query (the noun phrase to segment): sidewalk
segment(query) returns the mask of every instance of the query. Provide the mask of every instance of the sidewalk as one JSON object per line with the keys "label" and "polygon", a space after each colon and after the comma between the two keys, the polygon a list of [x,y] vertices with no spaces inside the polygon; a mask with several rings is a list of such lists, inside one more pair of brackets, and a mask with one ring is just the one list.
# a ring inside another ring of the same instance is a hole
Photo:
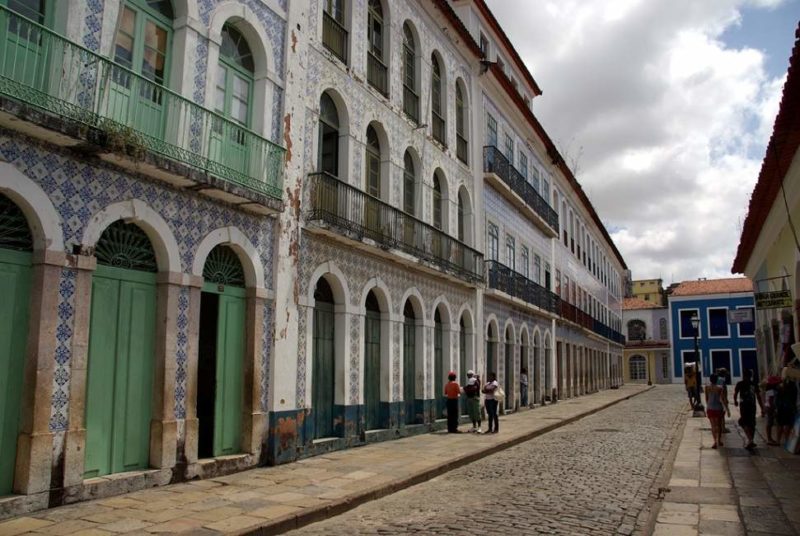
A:
{"label": "sidewalk", "polygon": [[737,423],[738,409],[733,407],[732,418],[725,421],[731,432],[723,435],[724,446],[718,450],[710,449],[713,442],[708,419],[689,416],[678,451],[667,492],[658,515],[654,534],[676,536],[704,534],[735,535],[795,535],[800,533],[800,456],[790,454],[780,447],[767,446],[764,434],[764,422],[758,418],[756,441],[758,447],[753,455],[743,448],[744,433]]}
{"label": "sidewalk", "polygon": [[115,534],[171,534],[183,532],[200,535],[237,534],[276,534],[341,513],[358,505],[421,482],[487,455],[509,447],[595,412],[647,390],[647,386],[627,385],[617,390],[608,390],[532,410],[501,417],[499,434],[491,435],[432,433],[327,454],[280,466],[259,468],[223,477],[149,489],[115,497],[56,508],[0,522],[0,536],[23,534],[41,534],[95,536]]}

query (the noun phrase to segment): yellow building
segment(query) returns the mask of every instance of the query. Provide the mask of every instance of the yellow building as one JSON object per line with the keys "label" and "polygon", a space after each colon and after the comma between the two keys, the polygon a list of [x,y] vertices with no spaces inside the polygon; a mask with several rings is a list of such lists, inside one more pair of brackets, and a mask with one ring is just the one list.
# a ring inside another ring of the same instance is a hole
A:
{"label": "yellow building", "polygon": [[660,305],[665,305],[665,294],[662,283],[662,279],[650,279],[636,280],[632,281],[632,287],[633,297],[641,299],[648,302]]}

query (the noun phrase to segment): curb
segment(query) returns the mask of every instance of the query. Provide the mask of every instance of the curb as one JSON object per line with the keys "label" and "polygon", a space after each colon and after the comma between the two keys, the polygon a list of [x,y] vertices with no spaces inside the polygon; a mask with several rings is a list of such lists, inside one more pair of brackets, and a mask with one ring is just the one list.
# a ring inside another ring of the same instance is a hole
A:
{"label": "curb", "polygon": [[624,401],[652,390],[656,386],[649,386],[641,391],[607,403],[574,416],[480,450],[451,460],[401,479],[381,485],[335,501],[323,506],[308,509],[298,514],[291,514],[272,520],[261,526],[237,532],[238,536],[270,536],[280,534],[337,516],[368,502],[379,499],[446,473],[487,456],[507,449],[599,412]]}

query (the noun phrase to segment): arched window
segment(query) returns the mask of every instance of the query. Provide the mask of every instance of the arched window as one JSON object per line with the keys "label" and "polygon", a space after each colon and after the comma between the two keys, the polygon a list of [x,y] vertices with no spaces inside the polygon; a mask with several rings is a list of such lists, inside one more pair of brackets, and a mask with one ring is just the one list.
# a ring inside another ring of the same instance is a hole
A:
{"label": "arched window", "polygon": [[456,127],[457,143],[456,152],[459,160],[466,164],[468,163],[468,139],[466,129],[466,114],[464,96],[460,79],[456,85]]}
{"label": "arched window", "polygon": [[643,321],[636,319],[628,321],[628,340],[644,340],[647,338],[646,333],[646,325]]}
{"label": "arched window", "polygon": [[320,102],[318,170],[338,177],[339,145],[339,118],[337,108],[332,98],[327,93],[323,93]]}
{"label": "arched window", "polygon": [[416,63],[416,43],[413,31],[409,23],[405,22],[403,26],[403,103],[404,113],[417,124],[419,121],[419,93],[417,84]]}
{"label": "arched window", "polygon": [[384,27],[383,10],[380,0],[369,0],[368,7],[368,22],[367,35],[368,41],[367,70],[367,77],[369,84],[386,97],[388,94],[388,79],[386,61],[384,57]]}
{"label": "arched window", "polygon": [[438,174],[434,174],[433,181],[433,226],[441,230],[443,227],[443,212],[442,207],[443,203],[441,186]]}
{"label": "arched window", "polygon": [[245,132],[235,126],[237,124],[249,129],[251,125],[251,105],[254,81],[254,64],[251,50],[242,34],[229,23],[223,26],[215,93],[215,112],[230,119],[235,123],[218,121],[213,124],[211,143],[211,155],[213,160],[224,164],[233,169],[244,172],[249,168],[250,161],[248,148],[246,144],[247,138]]}
{"label": "arched window", "polygon": [[343,62],[347,64],[347,46],[348,32],[345,26],[344,0],[323,0],[323,28],[322,39],[323,45]]}
{"label": "arched window", "polygon": [[646,362],[645,357],[638,355],[631,357],[629,361],[629,371],[631,380],[647,380]]}
{"label": "arched window", "polygon": [[431,88],[432,110],[432,137],[446,147],[446,132],[443,106],[442,75],[442,69],[438,58],[435,53],[431,55],[432,75]]}
{"label": "arched window", "polygon": [[374,127],[370,126],[367,129],[366,162],[367,192],[371,195],[380,198],[381,194],[381,152],[380,143]]}
{"label": "arched window", "polygon": [[660,340],[668,340],[667,321],[665,318],[661,318],[659,321]]}
{"label": "arched window", "polygon": [[404,179],[403,202],[403,210],[410,215],[415,215],[415,202],[416,194],[415,190],[416,184],[416,174],[413,159],[410,153],[407,150],[404,156]]}
{"label": "arched window", "polygon": [[489,259],[493,261],[497,261],[499,256],[499,232],[498,227],[494,224],[490,222],[488,225],[488,247]]}

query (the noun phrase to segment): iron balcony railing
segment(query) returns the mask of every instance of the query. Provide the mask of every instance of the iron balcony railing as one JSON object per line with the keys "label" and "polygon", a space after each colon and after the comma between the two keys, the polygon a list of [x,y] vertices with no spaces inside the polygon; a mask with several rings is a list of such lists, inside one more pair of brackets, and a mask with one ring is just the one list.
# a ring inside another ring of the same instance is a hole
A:
{"label": "iron balcony railing", "polygon": [[531,280],[494,260],[489,260],[485,262],[487,269],[488,287],[502,292],[553,313],[558,313],[560,300],[558,296]]}
{"label": "iron balcony railing", "polygon": [[432,135],[434,139],[446,147],[447,146],[446,139],[445,126],[445,122],[444,118],[440,116],[437,112],[433,111],[432,114]]}
{"label": "iron balcony railing", "polygon": [[405,114],[417,124],[419,123],[419,96],[415,93],[413,89],[404,84],[403,87],[403,109]]}
{"label": "iron balcony railing", "polygon": [[367,71],[367,77],[369,84],[383,95],[388,97],[388,78],[386,65],[377,57],[372,52],[368,52]]}
{"label": "iron balcony railing", "polygon": [[456,138],[457,139],[456,152],[457,158],[465,164],[468,164],[468,143],[466,139],[462,135],[457,133]]}
{"label": "iron balcony railing", "polygon": [[0,93],[52,114],[98,129],[108,145],[132,154],[149,151],[206,172],[225,180],[280,199],[282,190],[282,171],[285,150],[242,125],[197,104],[139,74],[95,53],[0,5],[0,22],[4,48],[0,53]]}
{"label": "iron balcony railing", "polygon": [[560,316],[565,319],[573,322],[605,338],[620,344],[625,344],[625,336],[609,327],[574,305],[567,302],[568,301],[560,300]]}
{"label": "iron balcony railing", "polygon": [[343,63],[347,64],[347,40],[348,34],[347,30],[326,11],[323,11],[323,45],[342,61]]}
{"label": "iron balcony railing", "polygon": [[530,207],[558,234],[559,229],[558,216],[556,212],[525,178],[509,162],[505,155],[496,146],[484,146],[484,172],[489,173],[494,173],[524,200],[526,204]]}
{"label": "iron balcony railing", "polygon": [[343,233],[357,239],[368,238],[384,247],[397,249],[449,271],[468,281],[483,282],[482,254],[442,231],[352,186],[325,172],[317,172],[309,175],[311,209],[307,215],[307,221],[321,221]]}

